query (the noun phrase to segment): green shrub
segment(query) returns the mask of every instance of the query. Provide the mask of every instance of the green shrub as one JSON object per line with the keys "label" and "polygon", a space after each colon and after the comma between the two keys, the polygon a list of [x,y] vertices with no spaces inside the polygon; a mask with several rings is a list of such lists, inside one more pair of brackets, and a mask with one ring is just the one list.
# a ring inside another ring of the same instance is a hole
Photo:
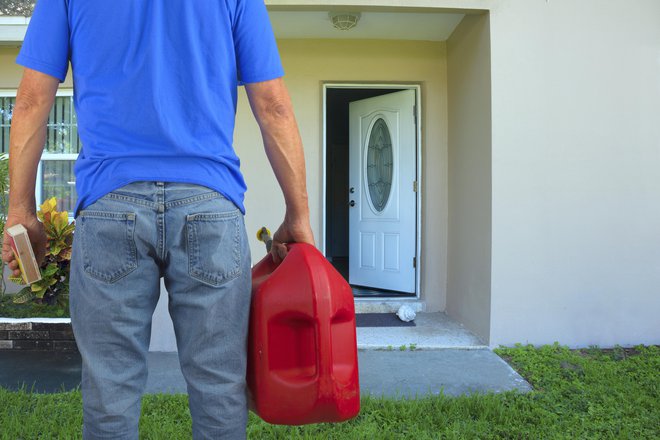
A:
{"label": "green shrub", "polygon": [[[45,260],[41,267],[42,280],[25,287],[15,295],[13,302],[17,304],[26,303],[30,301],[52,305],[56,305],[64,309],[68,308],[70,263],[72,251],[73,235],[75,224],[68,221],[68,212],[64,211],[60,212],[56,211],[57,201],[55,196],[42,204],[37,214],[39,220],[43,223],[48,242]],[[11,276],[10,281],[19,284],[25,284],[21,278]]]}

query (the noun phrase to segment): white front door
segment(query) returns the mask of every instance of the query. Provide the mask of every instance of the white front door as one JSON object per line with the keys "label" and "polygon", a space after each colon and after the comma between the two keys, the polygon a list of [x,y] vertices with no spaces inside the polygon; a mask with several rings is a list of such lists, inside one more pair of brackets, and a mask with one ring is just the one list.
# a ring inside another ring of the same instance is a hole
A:
{"label": "white front door", "polygon": [[416,207],[415,181],[416,177],[416,133],[414,113],[415,101],[415,90],[406,90],[353,102],[349,106],[350,129],[349,156],[349,283],[353,285],[411,293],[415,293]]}

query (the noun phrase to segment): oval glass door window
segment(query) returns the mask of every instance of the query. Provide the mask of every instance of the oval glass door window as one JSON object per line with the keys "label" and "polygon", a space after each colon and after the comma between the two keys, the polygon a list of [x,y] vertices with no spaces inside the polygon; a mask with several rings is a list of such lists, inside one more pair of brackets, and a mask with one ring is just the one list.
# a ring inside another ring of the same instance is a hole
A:
{"label": "oval glass door window", "polygon": [[383,118],[378,118],[373,125],[368,141],[367,150],[367,155],[365,163],[366,169],[366,178],[370,201],[376,212],[382,212],[387,204],[391,191],[393,172],[393,150],[390,132],[386,122]]}

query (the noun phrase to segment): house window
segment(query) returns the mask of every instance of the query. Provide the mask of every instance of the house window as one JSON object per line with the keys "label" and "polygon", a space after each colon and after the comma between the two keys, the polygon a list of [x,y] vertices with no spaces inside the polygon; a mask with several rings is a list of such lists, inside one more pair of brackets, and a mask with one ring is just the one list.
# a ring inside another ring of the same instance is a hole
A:
{"label": "house window", "polygon": [[[46,141],[37,173],[36,190],[36,200],[38,204],[51,197],[57,197],[59,211],[68,211],[72,217],[76,201],[75,182],[73,167],[81,148],[81,143],[78,135],[76,114],[74,109],[72,91],[67,89],[58,92],[52,109],[48,118],[47,126]],[[0,91],[0,145],[3,153],[9,153],[9,130],[15,102],[16,91]]]}

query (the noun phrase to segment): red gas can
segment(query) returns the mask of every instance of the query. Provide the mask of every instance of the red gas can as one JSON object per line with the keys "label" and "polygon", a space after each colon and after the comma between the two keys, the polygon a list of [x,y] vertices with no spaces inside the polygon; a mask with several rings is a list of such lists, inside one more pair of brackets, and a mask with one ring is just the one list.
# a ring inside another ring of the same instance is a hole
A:
{"label": "red gas can", "polygon": [[250,408],[265,421],[274,424],[297,425],[324,422],[339,422],[355,417],[359,412],[360,404],[354,302],[351,288],[344,279],[314,246],[302,244],[290,244],[288,255],[278,267],[269,254],[252,269],[253,286],[249,333],[247,379],[249,391]]}

